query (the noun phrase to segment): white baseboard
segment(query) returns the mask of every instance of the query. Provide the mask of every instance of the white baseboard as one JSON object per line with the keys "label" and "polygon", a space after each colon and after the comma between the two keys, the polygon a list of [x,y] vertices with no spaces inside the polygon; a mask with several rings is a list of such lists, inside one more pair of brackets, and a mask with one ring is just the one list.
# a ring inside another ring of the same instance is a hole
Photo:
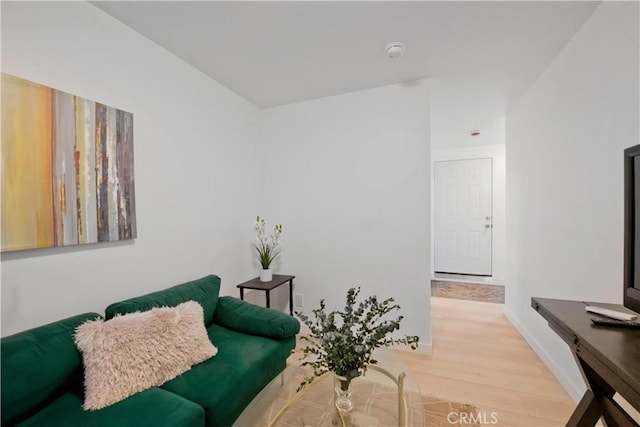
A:
{"label": "white baseboard", "polygon": [[418,346],[418,347],[416,351],[423,354],[432,354],[432,346],[431,342],[427,344],[428,343],[420,343],[419,341]]}
{"label": "white baseboard", "polygon": [[579,402],[583,395],[587,387],[583,384],[577,384],[568,377],[564,372],[553,360],[546,351],[533,336],[512,314],[504,305],[503,312],[508,319],[515,327],[544,363],[566,391],[575,402]]}

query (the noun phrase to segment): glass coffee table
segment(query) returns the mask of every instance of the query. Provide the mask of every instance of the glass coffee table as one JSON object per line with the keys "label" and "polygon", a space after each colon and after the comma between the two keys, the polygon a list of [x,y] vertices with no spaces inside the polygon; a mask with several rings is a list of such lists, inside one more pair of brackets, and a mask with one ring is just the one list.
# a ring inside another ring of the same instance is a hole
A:
{"label": "glass coffee table", "polygon": [[352,411],[345,413],[337,411],[334,404],[334,377],[330,374],[325,374],[299,392],[296,391],[302,380],[313,372],[309,367],[301,367],[298,363],[292,363],[259,393],[234,423],[235,427],[272,426],[284,427],[337,426],[354,426],[371,427],[380,426],[419,427],[424,426],[424,408],[421,394],[415,381],[406,374],[407,370],[395,356],[393,351],[385,349],[374,354],[379,364],[369,366],[365,375],[352,380],[352,399],[354,406]]}

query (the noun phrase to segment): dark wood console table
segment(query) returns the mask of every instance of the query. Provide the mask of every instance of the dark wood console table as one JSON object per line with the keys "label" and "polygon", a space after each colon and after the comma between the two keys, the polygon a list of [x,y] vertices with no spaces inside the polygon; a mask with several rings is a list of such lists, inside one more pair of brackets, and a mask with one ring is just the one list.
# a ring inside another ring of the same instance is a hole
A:
{"label": "dark wood console table", "polygon": [[266,307],[270,309],[270,291],[288,282],[289,286],[290,313],[293,317],[293,280],[296,276],[288,275],[273,275],[271,282],[261,282],[259,277],[255,278],[243,283],[236,285],[240,290],[240,296],[241,300],[244,300],[244,289],[262,290],[266,292]]}
{"label": "dark wood console table", "polygon": [[549,325],[569,346],[587,384],[588,388],[566,426],[571,427],[593,427],[601,417],[608,427],[639,427],[640,420],[633,418],[612,399],[616,392],[640,412],[640,330],[593,326],[590,319],[599,315],[585,312],[585,305],[594,305],[619,311],[632,312],[621,305],[538,298],[531,298],[531,305],[540,315],[548,321]]}

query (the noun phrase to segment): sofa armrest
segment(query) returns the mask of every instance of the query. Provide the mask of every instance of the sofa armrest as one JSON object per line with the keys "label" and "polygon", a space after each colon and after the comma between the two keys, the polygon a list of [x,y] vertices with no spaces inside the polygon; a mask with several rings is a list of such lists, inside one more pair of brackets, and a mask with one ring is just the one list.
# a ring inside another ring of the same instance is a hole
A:
{"label": "sofa armrest", "polygon": [[300,330],[300,324],[298,320],[287,314],[272,309],[259,306],[243,301],[233,297],[225,296],[219,298],[216,309],[214,313],[214,321],[223,326],[248,334],[263,336],[275,339],[283,339],[296,335]]}

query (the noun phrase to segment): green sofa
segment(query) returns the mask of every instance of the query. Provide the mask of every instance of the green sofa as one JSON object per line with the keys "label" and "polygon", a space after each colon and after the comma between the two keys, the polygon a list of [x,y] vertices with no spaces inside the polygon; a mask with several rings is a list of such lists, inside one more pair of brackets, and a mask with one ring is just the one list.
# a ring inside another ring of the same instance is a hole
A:
{"label": "green sofa", "polygon": [[217,355],[193,367],[188,371],[159,387],[153,387],[103,409],[95,411],[83,411],[82,358],[74,345],[73,336],[76,327],[88,320],[100,317],[98,313],[86,313],[3,338],[1,342],[1,426],[77,426],[160,427],[230,426],[259,391],[285,367],[287,358],[295,345],[295,336],[299,331],[299,322],[287,314],[250,304],[231,297],[219,297],[220,277],[212,275],[164,290],[112,304],[107,307],[105,318],[109,319],[116,315],[145,310],[160,306],[174,306],[191,299],[201,304],[204,310],[204,321],[211,341],[218,349]]}

